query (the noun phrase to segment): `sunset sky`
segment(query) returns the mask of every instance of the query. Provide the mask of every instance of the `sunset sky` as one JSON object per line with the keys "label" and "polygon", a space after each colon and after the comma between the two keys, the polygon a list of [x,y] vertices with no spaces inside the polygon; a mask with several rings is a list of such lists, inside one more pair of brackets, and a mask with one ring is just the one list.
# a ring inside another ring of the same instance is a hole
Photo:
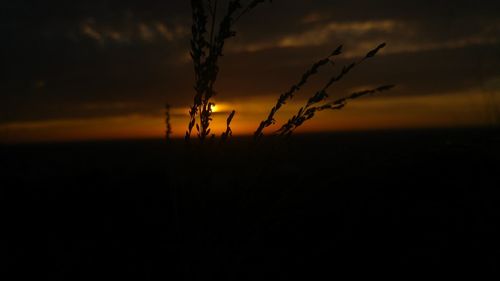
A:
{"label": "sunset sky", "polygon": [[[227,43],[216,88],[218,105],[213,127],[218,135],[224,130],[226,114],[234,108],[237,112],[232,128],[236,135],[251,134],[266,116],[280,94],[289,88],[313,62],[327,55],[341,43],[346,51],[335,67],[327,68],[314,78],[278,115],[278,122],[286,121],[331,75],[338,73],[341,66],[355,60],[380,43],[387,42],[387,46],[376,58],[357,68],[331,90],[333,99],[358,90],[385,84],[396,84],[397,88],[387,93],[354,101],[341,111],[323,113],[298,131],[310,132],[494,125],[500,118],[500,1],[477,1],[467,0],[447,1],[355,0],[347,1],[325,0],[276,0],[271,4],[263,4],[236,25],[237,36]],[[18,0],[3,3],[0,24],[2,39],[1,49],[3,74],[0,78],[0,142],[18,142],[161,137],[164,133],[164,104],[172,104],[172,124],[175,136],[183,136],[188,123],[188,109],[193,99],[193,70],[189,55],[189,45],[191,22],[190,5],[188,0],[162,1],[103,0],[41,1]]]}

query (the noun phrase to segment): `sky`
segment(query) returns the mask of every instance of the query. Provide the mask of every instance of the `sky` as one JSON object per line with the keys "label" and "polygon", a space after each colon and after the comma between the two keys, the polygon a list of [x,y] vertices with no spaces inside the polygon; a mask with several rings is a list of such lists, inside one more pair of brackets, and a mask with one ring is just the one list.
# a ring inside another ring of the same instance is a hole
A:
{"label": "sky", "polygon": [[[355,91],[386,84],[398,85],[393,91],[354,101],[341,111],[323,112],[297,131],[306,132],[484,126],[499,125],[500,114],[500,2],[492,0],[474,1],[465,0],[447,1],[354,0],[348,1],[326,0],[275,0],[260,6],[238,22],[235,28],[237,36],[228,41],[220,63],[213,131],[219,134],[224,130],[226,116],[233,108],[237,111],[232,127],[236,135],[251,134],[266,116],[280,94],[299,80],[303,72],[314,62],[324,57],[342,43],[346,52],[336,61],[336,66],[325,68],[278,113],[278,125],[290,118],[311,95],[344,65],[356,60],[379,43],[386,42],[387,46],[377,57],[360,66],[330,90],[331,98],[340,97]],[[17,0],[3,3],[0,17],[2,73],[0,77],[0,142],[28,142],[161,137],[164,133],[164,104],[170,103],[174,136],[183,136],[188,124],[188,111],[194,96],[194,75],[189,53],[191,23],[190,4],[187,0],[161,1],[104,0],[42,1]],[[277,127],[267,129],[266,134],[272,134]]]}

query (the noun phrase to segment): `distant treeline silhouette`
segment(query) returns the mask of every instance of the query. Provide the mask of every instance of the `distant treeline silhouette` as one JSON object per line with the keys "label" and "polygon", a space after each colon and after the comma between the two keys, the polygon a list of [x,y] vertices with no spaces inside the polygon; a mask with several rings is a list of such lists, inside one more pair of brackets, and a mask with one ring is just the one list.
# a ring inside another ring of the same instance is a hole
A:
{"label": "distant treeline silhouette", "polygon": [[[193,128],[196,128],[198,139],[203,142],[208,136],[215,137],[210,128],[214,104],[212,98],[216,95],[215,86],[219,72],[219,59],[222,55],[226,41],[237,35],[233,28],[239,19],[267,0],[253,0],[245,5],[239,0],[229,0],[220,20],[217,20],[220,13],[222,1],[214,0],[191,0],[192,16],[193,23],[190,54],[193,62],[195,77],[195,95],[189,112],[190,118],[185,137],[186,142],[190,140]],[[354,68],[365,61],[375,56],[387,44],[383,43],[367,53],[361,60],[344,66],[338,74],[332,75],[322,88],[317,91],[298,112],[277,130],[272,134],[279,136],[290,136],[296,129],[315,116],[316,113],[325,110],[339,110],[346,106],[348,101],[367,95],[389,90],[395,86],[386,85],[371,89],[354,93],[334,101],[328,101],[330,87],[344,77]],[[290,89],[281,95],[265,120],[260,123],[254,134],[254,140],[259,140],[263,137],[265,129],[276,123],[275,115],[308,81],[310,77],[318,73],[321,68],[326,65],[335,65],[334,58],[342,54],[344,46],[340,45],[330,55],[314,63]],[[227,129],[221,136],[222,141],[226,140],[233,134],[230,125],[236,113],[233,109],[227,120]],[[171,132],[169,120],[167,116],[167,139]]]}

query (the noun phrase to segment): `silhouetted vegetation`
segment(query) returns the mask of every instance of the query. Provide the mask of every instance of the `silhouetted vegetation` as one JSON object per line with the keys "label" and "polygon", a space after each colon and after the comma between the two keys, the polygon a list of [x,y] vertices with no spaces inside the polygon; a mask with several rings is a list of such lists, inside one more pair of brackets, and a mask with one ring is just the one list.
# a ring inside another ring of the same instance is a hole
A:
{"label": "silhouetted vegetation", "polygon": [[293,117],[277,131],[278,134],[284,136],[288,136],[292,134],[294,130],[300,126],[308,120],[314,117],[316,113],[325,110],[339,110],[345,107],[348,100],[353,100],[366,95],[373,94],[380,92],[386,91],[392,89],[395,85],[385,85],[374,89],[357,92],[353,93],[348,96],[342,98],[319,106],[312,106],[327,98],[326,92],[319,92],[320,94],[316,95],[308,101],[305,107],[302,107],[297,114]]}
{"label": "silhouetted vegetation", "polygon": [[333,57],[341,54],[342,49],[342,45],[341,45],[327,57],[318,61],[311,66],[302,76],[302,77],[298,83],[294,85],[286,92],[280,96],[275,106],[271,110],[266,120],[262,121],[254,134],[255,141],[259,139],[263,136],[263,130],[268,127],[272,125],[276,122],[274,118],[278,110],[284,105],[285,105],[286,101],[293,98],[295,92],[300,91],[301,87],[305,85],[310,77],[318,72],[321,67],[330,63],[334,64],[331,59]]}
{"label": "silhouetted vegetation", "polygon": [[191,51],[191,57],[194,65],[195,81],[195,94],[193,104],[190,110],[190,119],[185,139],[189,141],[193,127],[196,127],[198,138],[202,141],[211,134],[210,124],[212,120],[212,109],[215,104],[210,100],[217,94],[214,88],[219,72],[218,60],[222,56],[226,40],[237,35],[233,28],[236,21],[260,4],[265,0],[254,0],[244,7],[240,0],[229,0],[225,13],[218,25],[216,29],[218,13],[219,13],[218,0],[191,0],[193,24],[192,28]]}
{"label": "silhouetted vegetation", "polygon": [[233,110],[228,117],[226,123],[226,131],[222,134],[221,139],[222,141],[226,141],[228,138],[232,136],[232,130],[230,127],[230,125],[233,119],[236,112]]}
{"label": "silhouetted vegetation", "polygon": [[[300,126],[306,121],[314,117],[316,112],[328,109],[341,110],[346,104],[347,100],[351,100],[370,94],[391,89],[394,86],[382,86],[373,90],[368,90],[361,92],[352,94],[349,96],[333,102],[318,106],[313,106],[324,101],[329,97],[328,90],[333,84],[339,81],[349,73],[352,69],[366,60],[375,56],[387,44],[383,43],[367,53],[359,62],[355,62],[343,67],[340,74],[332,76],[322,89],[318,91],[311,97],[309,99],[304,107],[300,108],[298,113],[294,116],[277,131],[278,134],[290,136],[294,130]],[[339,47],[334,54],[341,54],[341,47]]]}
{"label": "silhouetted vegetation", "polygon": [[[235,23],[244,15],[261,3],[265,0],[252,0],[244,9],[240,1],[235,0],[229,1],[226,12],[219,25],[218,32],[216,28],[216,23],[218,11],[218,0],[212,1],[192,0],[191,3],[193,20],[191,46],[191,57],[194,65],[195,75],[195,92],[194,103],[190,110],[190,119],[185,137],[186,141],[190,139],[192,129],[196,127],[199,139],[203,141],[211,132],[210,125],[212,118],[212,109],[215,104],[210,100],[216,93],[214,88],[219,72],[218,60],[222,55],[226,40],[237,35],[232,29]],[[293,131],[306,121],[314,117],[317,112],[327,109],[342,109],[346,104],[347,100],[352,100],[368,94],[372,94],[390,89],[394,86],[382,86],[373,90],[367,90],[344,98],[338,103],[326,103],[319,106],[314,105],[325,101],[329,95],[327,91],[334,83],[340,80],[356,66],[368,59],[373,57],[387,44],[383,43],[369,52],[359,61],[343,67],[340,74],[332,76],[324,87],[309,99],[306,105],[275,133],[279,135],[291,135]],[[330,55],[314,63],[302,76],[298,83],[291,86],[289,90],[281,95],[275,105],[271,110],[266,120],[262,121],[254,134],[254,140],[260,140],[264,135],[263,130],[275,123],[275,115],[286,102],[294,97],[294,94],[298,91],[307,83],[309,78],[317,73],[320,68],[328,64],[336,65],[331,59],[341,54],[343,46],[341,45],[334,50]],[[221,135],[225,141],[232,131],[228,125],[235,114],[231,114],[228,123],[226,132]],[[207,24],[209,26],[208,41],[205,37],[208,31]]]}
{"label": "silhouetted vegetation", "polygon": [[165,122],[166,128],[165,135],[166,141],[169,141],[173,132],[172,129],[171,125],[171,121],[170,108],[171,108],[169,104],[166,104],[165,107]]}

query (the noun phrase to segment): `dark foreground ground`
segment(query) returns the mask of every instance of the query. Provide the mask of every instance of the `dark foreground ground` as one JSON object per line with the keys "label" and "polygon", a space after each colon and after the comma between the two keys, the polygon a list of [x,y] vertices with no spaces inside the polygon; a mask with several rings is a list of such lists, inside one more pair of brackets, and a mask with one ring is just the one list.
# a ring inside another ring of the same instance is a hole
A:
{"label": "dark foreground ground", "polygon": [[267,142],[253,148],[246,139],[235,139],[224,147],[214,145],[203,150],[196,146],[187,149],[180,140],[169,145],[159,141],[115,142],[1,146],[1,233],[1,251],[6,260],[1,264],[2,276],[13,276],[3,280],[123,280],[291,280],[357,280],[362,277],[403,280],[463,277],[497,280],[500,266],[500,236],[497,229],[500,225],[500,133],[489,130],[453,130],[362,133],[296,137],[291,142]]}

